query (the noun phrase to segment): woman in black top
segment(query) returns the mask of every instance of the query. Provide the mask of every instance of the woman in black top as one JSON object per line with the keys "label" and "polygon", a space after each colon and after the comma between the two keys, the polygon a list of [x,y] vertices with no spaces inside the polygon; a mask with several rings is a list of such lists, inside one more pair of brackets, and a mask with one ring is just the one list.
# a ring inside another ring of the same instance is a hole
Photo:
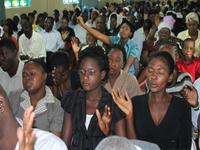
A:
{"label": "woman in black top", "polygon": [[[118,135],[125,136],[125,127],[123,118],[124,116],[123,114],[113,101],[111,95],[104,89],[102,85],[102,81],[108,77],[108,73],[109,69],[108,60],[101,47],[89,47],[80,53],[79,58],[78,64],[81,86],[82,84],[82,89],[71,92],[66,95],[62,101],[62,107],[64,108],[65,112],[64,122],[62,136],[63,139],[70,149],[75,150],[94,150],[98,143],[104,138],[112,132]],[[88,118],[88,115],[92,116],[90,121]],[[112,114],[112,119],[110,118]],[[89,121],[89,126],[87,125]]]}
{"label": "woman in black top", "polygon": [[168,83],[172,81],[173,77],[174,65],[173,59],[169,53],[164,51],[156,53],[152,56],[148,65],[147,72],[147,80],[150,88],[150,92],[144,95],[135,97],[131,100],[127,94],[124,98],[121,94],[114,91],[113,94],[113,98],[117,105],[126,113],[127,119],[127,133],[130,138],[136,138],[147,141],[155,143],[159,145],[161,149],[165,149],[170,150],[174,149],[183,150],[191,148],[192,133],[191,112],[190,107],[186,100],[175,96],[173,96],[166,92],[166,88]]}

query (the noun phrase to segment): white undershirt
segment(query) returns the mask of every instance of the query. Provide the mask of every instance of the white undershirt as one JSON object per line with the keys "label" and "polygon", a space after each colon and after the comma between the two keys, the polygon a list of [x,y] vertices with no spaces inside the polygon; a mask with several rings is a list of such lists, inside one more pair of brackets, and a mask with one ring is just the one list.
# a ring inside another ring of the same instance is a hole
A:
{"label": "white undershirt", "polygon": [[86,129],[88,130],[89,125],[91,120],[93,116],[93,114],[91,115],[86,114],[86,118],[85,125]]}

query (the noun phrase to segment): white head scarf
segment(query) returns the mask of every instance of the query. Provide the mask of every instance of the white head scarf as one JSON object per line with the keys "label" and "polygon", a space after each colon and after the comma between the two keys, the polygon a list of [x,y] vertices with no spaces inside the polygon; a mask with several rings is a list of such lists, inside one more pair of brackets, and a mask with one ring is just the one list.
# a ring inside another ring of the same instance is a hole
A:
{"label": "white head scarf", "polygon": [[196,21],[199,25],[199,15],[198,17],[197,13],[193,12],[189,12],[191,13],[187,14],[186,19],[186,23],[190,22],[191,21]]}
{"label": "white head scarf", "polygon": [[107,26],[108,29],[110,29],[111,16],[114,14],[117,16],[117,23],[116,27],[119,27],[117,26],[121,25],[122,22],[124,17],[120,15],[115,12],[111,13],[108,19]]}

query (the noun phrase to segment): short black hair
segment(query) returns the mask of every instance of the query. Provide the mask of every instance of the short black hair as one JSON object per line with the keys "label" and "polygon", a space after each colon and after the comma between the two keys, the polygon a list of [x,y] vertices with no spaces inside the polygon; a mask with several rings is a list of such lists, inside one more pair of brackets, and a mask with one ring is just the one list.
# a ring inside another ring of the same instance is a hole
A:
{"label": "short black hair", "polygon": [[49,19],[51,22],[53,26],[54,23],[54,18],[50,16],[49,16],[45,19]]}
{"label": "short black hair", "polygon": [[4,38],[0,40],[0,47],[5,47],[12,51],[13,52],[17,51],[18,50],[16,44],[10,39]]}
{"label": "short black hair", "polygon": [[40,67],[41,65],[41,67],[46,74],[48,69],[47,68],[46,62],[45,64],[44,58],[34,58],[36,59],[31,59],[24,63],[26,64],[31,63],[38,64]]}
{"label": "short black hair", "polygon": [[78,69],[79,69],[82,62],[85,58],[90,58],[94,59],[97,63],[100,69],[100,71],[105,71],[106,73],[105,78],[102,80],[105,81],[108,79],[109,69],[109,64],[107,55],[103,49],[103,48],[99,46],[95,46],[93,47],[88,47],[82,51],[80,52],[79,56],[78,65]]}
{"label": "short black hair", "polygon": [[151,59],[160,58],[163,60],[163,61],[167,66],[169,70],[169,74],[172,74],[173,73],[175,68],[175,64],[174,60],[169,52],[163,51],[157,51],[159,52],[155,52],[150,58],[149,62],[153,60]]}
{"label": "short black hair", "polygon": [[127,55],[125,50],[124,47],[119,44],[114,44],[113,46],[112,44],[110,51],[113,49],[116,49],[121,51],[123,56],[123,60],[124,64],[125,64],[127,60],[127,56],[125,55]]}
{"label": "short black hair", "polygon": [[70,63],[71,61],[68,53],[66,52],[58,51],[54,53],[53,53],[50,58],[50,65],[52,70],[54,68],[52,67],[62,66],[66,68],[66,66],[69,70],[70,67]]}
{"label": "short black hair", "polygon": [[127,24],[129,27],[132,33],[132,35],[128,38],[132,38],[134,33],[134,26],[129,20],[125,19],[123,19],[123,20],[120,27],[124,24]]}

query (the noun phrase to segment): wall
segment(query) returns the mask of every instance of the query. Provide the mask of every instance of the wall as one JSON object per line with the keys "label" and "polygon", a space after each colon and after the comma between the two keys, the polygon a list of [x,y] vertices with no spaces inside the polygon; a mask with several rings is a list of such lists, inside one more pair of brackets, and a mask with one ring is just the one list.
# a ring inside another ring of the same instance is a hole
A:
{"label": "wall", "polygon": [[0,25],[5,18],[5,15],[4,2],[0,0]]}
{"label": "wall", "polygon": [[[63,1],[61,0],[32,0],[31,3],[31,7],[23,8],[14,8],[6,9],[5,14],[6,12],[6,18],[13,17],[16,13],[19,14],[31,12],[31,11],[36,10],[37,10],[39,14],[39,12],[43,12],[45,11],[51,15],[52,15],[54,9],[58,9],[62,11],[64,9],[69,9],[69,10],[74,8],[72,4],[68,5],[67,4],[63,4]],[[0,0],[1,1],[3,0]]]}

